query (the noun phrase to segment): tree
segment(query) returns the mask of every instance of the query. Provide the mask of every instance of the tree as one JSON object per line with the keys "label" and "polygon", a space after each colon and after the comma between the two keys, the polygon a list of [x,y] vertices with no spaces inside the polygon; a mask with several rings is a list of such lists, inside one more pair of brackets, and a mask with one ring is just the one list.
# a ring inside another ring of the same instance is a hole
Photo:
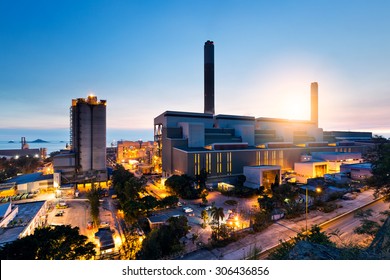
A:
{"label": "tree", "polygon": [[201,217],[203,221],[202,227],[205,228],[207,226],[207,222],[209,218],[208,212],[206,210],[202,210],[201,215]]}
{"label": "tree", "polygon": [[137,259],[150,260],[154,259],[158,259],[174,254],[183,250],[184,246],[180,243],[180,239],[186,235],[190,229],[188,222],[186,217],[182,216],[178,217],[172,217],[168,219],[167,224],[162,225],[160,228],[152,230],[145,239],[142,244],[142,248],[137,255]]}
{"label": "tree", "polygon": [[165,185],[169,190],[173,194],[186,199],[195,199],[200,197],[200,193],[201,189],[197,190],[194,187],[194,179],[189,176],[185,174],[181,175],[173,175],[170,177],[165,181]]}
{"label": "tree", "polygon": [[147,181],[145,177],[138,178],[134,176],[134,174],[128,171],[121,165],[117,165],[113,173],[113,184],[116,191],[119,199],[122,203],[130,199],[135,200],[139,198],[139,193],[145,191],[145,186]]}
{"label": "tree", "polygon": [[274,208],[275,208],[274,204],[274,200],[268,195],[266,194],[262,194],[264,195],[260,195],[258,199],[259,207],[262,211],[263,210],[268,213],[271,213]]}
{"label": "tree", "polygon": [[294,247],[297,243],[303,240],[314,243],[329,246],[335,246],[335,244],[331,241],[329,236],[325,232],[321,232],[319,225],[313,225],[310,230],[306,233],[303,231],[299,233],[289,241],[281,241],[280,247],[278,248],[269,255],[269,259],[273,259],[275,260],[280,259],[284,260],[287,259],[290,252]]}
{"label": "tree", "polygon": [[177,205],[178,201],[179,203],[179,198],[175,195],[170,195],[172,196],[167,196],[165,197],[159,202],[160,206],[165,208],[167,206],[171,206],[169,207]]}
{"label": "tree", "polygon": [[136,258],[136,254],[141,248],[143,237],[139,236],[137,233],[125,232],[124,235],[125,235],[125,239],[123,244],[122,245],[121,249],[122,255],[122,259],[131,260],[135,260]]}
{"label": "tree", "polygon": [[367,179],[366,182],[367,185],[375,189],[375,196],[385,196],[387,200],[390,200],[390,141],[384,138],[379,136],[375,136],[374,140],[376,144],[373,148],[364,155],[364,161],[372,163],[372,176]]}
{"label": "tree", "polygon": [[60,226],[39,228],[35,230],[34,234],[30,235],[7,244],[0,249],[0,259],[5,260],[68,260],[91,259],[96,255],[95,246],[92,242],[88,242],[88,238],[84,235],[80,235],[78,226],[73,228],[68,225],[62,225]]}
{"label": "tree", "polygon": [[252,227],[255,232],[259,232],[263,230],[269,226],[271,222],[271,219],[270,214],[263,210],[261,210],[255,214],[254,217],[254,221]]}
{"label": "tree", "polygon": [[206,184],[208,175],[207,171],[203,168],[202,168],[199,173],[196,177],[197,182],[200,189],[200,190],[204,190],[206,188]]}
{"label": "tree", "polygon": [[354,233],[359,234],[366,234],[372,237],[372,238],[376,235],[380,228],[380,226],[378,222],[366,219],[362,219],[361,221],[361,225],[357,227],[354,229]]}
{"label": "tree", "polygon": [[221,220],[225,217],[224,213],[224,209],[222,207],[216,208],[218,207],[213,207],[211,210],[211,216],[216,223],[217,221],[217,225],[216,240],[220,239],[219,238],[220,226],[220,220]]}
{"label": "tree", "polygon": [[246,176],[244,175],[239,175],[238,174],[237,179],[236,187],[243,187],[246,180]]}
{"label": "tree", "polygon": [[143,204],[143,208],[146,210],[147,214],[148,214],[150,210],[153,210],[156,206],[157,208],[158,203],[157,199],[155,197],[148,195],[149,196],[145,196],[139,200]]}
{"label": "tree", "polygon": [[354,217],[356,218],[360,218],[361,224],[357,227],[354,229],[354,233],[359,234],[361,235],[366,234],[372,237],[373,238],[379,230],[380,226],[378,222],[367,219],[370,217],[372,217],[373,213],[373,209],[368,209],[366,210],[360,210],[355,213]]}
{"label": "tree", "polygon": [[98,225],[99,223],[99,204],[100,206],[99,197],[99,191],[95,187],[91,187],[93,188],[87,193],[87,197],[90,203],[90,213],[93,221],[95,225]]}
{"label": "tree", "polygon": [[27,174],[32,173],[36,171],[38,167],[42,166],[42,163],[38,158],[25,156],[22,156],[17,159],[9,159],[9,160],[4,157],[0,159],[0,182],[2,182],[7,179],[15,176],[19,173]]}
{"label": "tree", "polygon": [[202,201],[202,204],[205,205],[208,203],[207,197],[209,193],[208,192],[206,189],[203,189],[201,192],[200,196]]}
{"label": "tree", "polygon": [[141,197],[140,196],[139,194],[145,191],[145,189],[146,181],[144,177],[139,178],[135,177],[131,177],[128,181],[125,182],[124,187],[124,198],[127,200],[137,200]]}
{"label": "tree", "polygon": [[122,208],[125,216],[125,220],[128,222],[132,223],[137,221],[143,214],[144,206],[141,202],[134,200],[129,200],[122,204]]}

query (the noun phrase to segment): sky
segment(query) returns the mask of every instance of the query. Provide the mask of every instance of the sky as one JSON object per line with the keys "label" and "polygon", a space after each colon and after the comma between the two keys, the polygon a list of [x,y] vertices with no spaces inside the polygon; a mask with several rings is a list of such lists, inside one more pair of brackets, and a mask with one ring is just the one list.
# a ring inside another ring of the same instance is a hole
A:
{"label": "sky", "polygon": [[107,101],[107,128],[113,131],[146,130],[153,131],[153,119],[165,111],[203,112],[203,47],[206,40],[213,40],[215,45],[215,114],[225,114],[296,119],[310,119],[310,83],[319,83],[319,126],[326,130],[372,131],[373,133],[390,137],[390,24],[390,1],[332,0],[303,1],[223,0],[165,0],[60,1],[44,1],[0,0],[0,130],[18,130],[63,131],[69,128],[69,109],[72,99],[84,97],[91,93]]}

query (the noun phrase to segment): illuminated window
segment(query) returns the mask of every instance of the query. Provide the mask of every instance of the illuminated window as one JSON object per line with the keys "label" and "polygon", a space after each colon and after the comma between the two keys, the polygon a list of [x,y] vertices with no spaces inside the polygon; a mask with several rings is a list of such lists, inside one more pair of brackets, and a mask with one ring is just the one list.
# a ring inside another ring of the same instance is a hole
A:
{"label": "illuminated window", "polygon": [[211,173],[212,168],[211,167],[211,153],[206,153],[206,171],[207,173]]}
{"label": "illuminated window", "polygon": [[233,153],[229,152],[225,155],[227,155],[227,173],[229,176],[232,172],[232,154]]}
{"label": "illuminated window", "polygon": [[276,151],[272,151],[271,153],[271,157],[272,165],[276,165]]}
{"label": "illuminated window", "polygon": [[283,158],[284,156],[283,151],[279,151],[279,164],[282,168],[284,164],[283,165],[284,161]]}
{"label": "illuminated window", "polygon": [[268,165],[269,163],[268,155],[268,151],[264,151],[264,165]]}
{"label": "illuminated window", "polygon": [[217,174],[223,173],[222,172],[222,153],[217,153]]}
{"label": "illuminated window", "polygon": [[199,175],[200,173],[200,154],[194,154],[194,169],[195,175]]}
{"label": "illuminated window", "polygon": [[256,165],[261,165],[261,153],[259,150],[256,154]]}

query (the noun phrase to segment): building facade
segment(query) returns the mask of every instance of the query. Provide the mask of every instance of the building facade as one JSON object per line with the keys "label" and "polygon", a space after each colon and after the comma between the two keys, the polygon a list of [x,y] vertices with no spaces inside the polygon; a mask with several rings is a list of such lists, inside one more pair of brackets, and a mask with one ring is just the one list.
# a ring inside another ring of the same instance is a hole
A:
{"label": "building facade", "polygon": [[257,138],[255,126],[256,121],[254,117],[221,115],[214,116],[209,114],[167,111],[155,118],[155,137],[160,149],[160,154],[162,161],[162,173],[165,178],[175,174],[186,174],[192,176],[198,175],[203,168],[208,174],[209,181],[218,181],[233,182],[238,175],[243,175],[245,166],[256,166],[263,165],[280,166],[282,172],[294,170],[294,164],[301,161],[302,155],[318,152],[339,153],[360,153],[367,149],[366,145],[359,143],[345,147],[339,145],[334,146],[324,142],[307,142],[303,139],[295,144],[290,142],[266,142]]}
{"label": "building facade", "polygon": [[[300,162],[302,156],[313,152],[354,153],[362,153],[368,146],[364,143],[352,141],[347,143],[338,141],[330,143],[327,139],[338,140],[343,132],[329,133],[325,142],[323,129],[318,126],[318,82],[311,83],[310,89],[311,109],[311,116],[310,120],[295,121],[275,118],[256,118],[251,116],[215,115],[214,92],[214,42],[206,41],[204,49],[205,78],[204,113],[166,111],[154,119],[154,127],[155,141],[157,148],[156,156],[161,159],[161,170],[164,177],[183,174],[195,177],[203,169],[207,172],[209,182],[234,182],[238,175],[244,174],[244,167],[257,166],[280,166],[281,172],[292,171],[296,162]],[[315,167],[311,164],[313,176],[327,172],[326,167]],[[370,133],[359,133],[359,137],[369,137]],[[349,133],[347,139],[353,139],[353,133]]]}
{"label": "building facade", "polygon": [[89,179],[95,181],[102,182],[107,180],[106,145],[106,101],[97,99],[95,95],[90,95],[86,98],[73,99],[70,109],[70,145],[68,150],[64,150],[54,158],[54,166],[55,172],[61,172],[63,178],[70,182],[78,182]]}

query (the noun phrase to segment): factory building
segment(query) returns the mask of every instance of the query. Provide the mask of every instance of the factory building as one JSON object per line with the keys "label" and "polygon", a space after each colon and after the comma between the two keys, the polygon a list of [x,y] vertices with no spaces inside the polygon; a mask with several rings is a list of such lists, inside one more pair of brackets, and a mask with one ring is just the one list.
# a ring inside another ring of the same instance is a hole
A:
{"label": "factory building", "polygon": [[65,150],[54,158],[54,166],[55,172],[60,172],[67,182],[80,182],[86,179],[93,179],[94,181],[103,182],[107,180],[106,153],[106,101],[102,100],[98,101],[97,96],[90,95],[86,98],[73,99],[70,109],[70,150]]}
{"label": "factory building", "polygon": [[[205,90],[204,95],[205,109],[203,113],[167,111],[154,118],[154,124],[155,140],[157,144],[157,155],[161,158],[162,170],[162,176],[168,177],[174,174],[185,174],[196,177],[203,168],[207,173],[209,182],[234,182],[238,175],[244,174],[244,167],[259,166],[279,166],[281,173],[294,169],[294,164],[300,161],[302,155],[309,154],[313,152],[328,152],[336,153],[347,152],[360,154],[368,147],[364,143],[348,142],[347,148],[343,149],[343,143],[329,143],[324,140],[324,134],[322,129],[318,127],[318,83],[312,83],[310,88],[311,108],[311,120],[293,121],[284,119],[264,118],[256,118],[252,116],[243,116],[215,114],[214,99],[214,73],[210,73],[210,69],[214,69],[214,42],[207,41],[204,48],[205,54],[204,62],[205,66]],[[322,168],[320,174],[324,173],[327,169]]]}

